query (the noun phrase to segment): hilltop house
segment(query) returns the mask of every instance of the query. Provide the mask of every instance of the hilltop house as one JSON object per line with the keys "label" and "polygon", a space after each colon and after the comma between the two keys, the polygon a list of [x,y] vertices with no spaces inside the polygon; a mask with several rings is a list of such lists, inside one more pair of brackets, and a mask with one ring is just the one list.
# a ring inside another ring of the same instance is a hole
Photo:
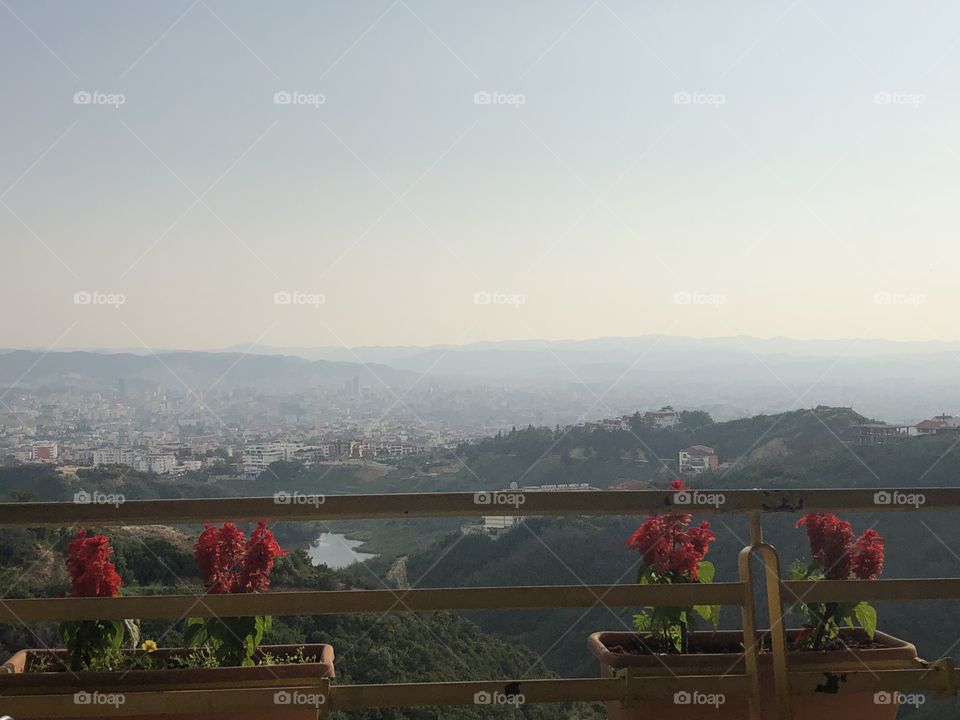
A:
{"label": "hilltop house", "polygon": [[666,406],[657,411],[648,411],[644,413],[643,418],[644,422],[658,429],[671,429],[677,427],[680,421],[679,415],[671,406]]}
{"label": "hilltop house", "polygon": [[856,426],[857,437],[856,441],[859,446],[875,446],[895,443],[909,437],[911,429],[907,426],[886,424],[888,423],[861,423]]}
{"label": "hilltop house", "polygon": [[683,449],[679,453],[679,469],[680,473],[700,473],[717,468],[719,464],[718,457],[714,449],[710,447],[702,445],[694,445]]}

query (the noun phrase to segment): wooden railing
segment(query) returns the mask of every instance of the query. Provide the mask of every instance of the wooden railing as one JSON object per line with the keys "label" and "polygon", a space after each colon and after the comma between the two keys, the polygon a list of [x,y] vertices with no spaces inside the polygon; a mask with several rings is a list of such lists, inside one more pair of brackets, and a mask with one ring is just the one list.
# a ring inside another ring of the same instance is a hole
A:
{"label": "wooden railing", "polygon": [[[536,492],[526,493],[522,504],[485,504],[472,493],[301,496],[284,504],[269,498],[127,501],[118,505],[61,503],[0,503],[0,526],[41,527],[86,527],[260,520],[291,521],[496,515],[550,516],[573,515],[640,515],[691,510],[704,514],[744,514],[750,519],[750,544],[740,552],[739,582],[654,586],[637,584],[285,592],[233,595],[132,596],[115,598],[53,598],[0,600],[0,623],[32,623],[69,620],[274,615],[293,615],[594,607],[724,605],[741,607],[745,672],[741,674],[642,677],[624,672],[609,678],[589,678],[366,685],[315,684],[326,696],[318,715],[333,710],[473,704],[476,692],[522,691],[525,702],[620,701],[628,705],[686,690],[748,696],[751,720],[761,720],[761,686],[755,602],[759,594],[750,559],[760,558],[767,597],[778,719],[791,720],[790,694],[813,692],[823,673],[791,672],[783,623],[784,607],[800,597],[809,602],[960,599],[960,578],[860,581],[782,582],[778,553],[762,539],[762,516],[771,513],[919,511],[960,510],[960,488],[910,489],[925,496],[919,507],[876,503],[876,490],[723,490],[724,503],[708,507],[675,504],[675,493],[666,491]],[[127,692],[123,715],[188,712],[275,709],[274,687],[176,692]],[[956,694],[960,679],[949,660],[914,668],[875,672],[848,670],[843,692],[889,690]],[[56,717],[99,717],[103,709],[74,704],[72,695],[39,694],[35,695],[0,695],[0,711],[17,719]]]}

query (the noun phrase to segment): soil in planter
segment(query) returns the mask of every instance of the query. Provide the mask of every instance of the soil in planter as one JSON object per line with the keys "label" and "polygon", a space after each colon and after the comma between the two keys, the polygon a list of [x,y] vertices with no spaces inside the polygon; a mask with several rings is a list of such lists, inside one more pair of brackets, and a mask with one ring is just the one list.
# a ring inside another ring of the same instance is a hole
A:
{"label": "soil in planter", "polygon": [[[90,668],[95,671],[149,670],[161,670],[222,667],[215,662],[211,652],[203,648],[179,649],[161,648],[152,652],[125,650],[118,652],[116,667],[104,667]],[[319,663],[323,661],[318,654],[304,651],[303,647],[274,654],[260,650],[255,658],[257,666],[273,666],[312,663]],[[25,672],[29,673],[70,672],[64,661],[62,652],[50,651],[38,651],[29,653]]]}
{"label": "soil in planter", "polygon": [[[606,646],[611,653],[629,655],[681,655],[670,641],[658,638],[634,636],[626,641]],[[744,647],[742,642],[721,636],[697,636],[691,640],[691,654],[743,654]],[[820,650],[812,650],[808,648],[795,648],[788,642],[788,650],[792,652],[813,653],[849,650],[878,649],[886,647],[884,644],[861,637],[838,638],[828,642]],[[772,652],[771,636],[766,633],[760,636],[758,647],[760,654]]]}

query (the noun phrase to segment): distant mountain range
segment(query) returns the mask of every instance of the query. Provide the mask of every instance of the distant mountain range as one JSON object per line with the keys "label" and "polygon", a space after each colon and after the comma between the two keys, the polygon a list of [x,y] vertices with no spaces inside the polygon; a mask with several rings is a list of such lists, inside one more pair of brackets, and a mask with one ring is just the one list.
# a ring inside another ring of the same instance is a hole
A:
{"label": "distant mountain range", "polygon": [[0,353],[0,386],[41,387],[100,383],[116,386],[120,379],[127,381],[141,380],[174,388],[202,390],[215,385],[219,387],[245,386],[292,390],[321,385],[342,384],[357,376],[364,386],[380,385],[381,381],[392,386],[408,385],[419,377],[416,373],[380,365],[305,359],[300,357],[231,352],[171,352],[154,355],[137,355],[129,353],[97,353],[84,351],[48,352],[16,350]]}
{"label": "distant mountain range", "polygon": [[635,337],[608,337],[583,340],[541,340],[489,341],[458,345],[401,346],[317,347],[277,347],[262,345],[236,345],[227,351],[294,355],[310,359],[379,362],[396,366],[416,365],[421,372],[442,352],[458,356],[469,353],[571,354],[586,353],[595,359],[600,355],[632,355],[651,352],[657,353],[718,351],[736,354],[783,355],[805,357],[867,357],[885,355],[925,355],[943,353],[960,353],[960,342],[924,341],[895,341],[876,339],[801,340],[782,337],[764,338],[749,336],[733,336],[706,338],[659,335],[646,335]]}
{"label": "distant mountain range", "polygon": [[534,403],[531,397],[554,398],[565,408],[575,406],[601,413],[616,405],[621,411],[664,404],[709,410],[719,420],[821,405],[854,407],[866,415],[895,422],[913,422],[943,412],[960,414],[960,343],[871,340],[803,340],[745,337],[697,338],[653,335],[576,341],[513,341],[420,347],[282,348],[258,345],[233,347],[221,352],[164,351],[157,356],[123,352],[66,352],[0,351],[0,384],[38,385],[73,382],[85,378],[100,382],[135,377],[175,386],[206,387],[223,377],[220,385],[291,389],[344,382],[357,375],[364,386],[392,385],[492,386],[534,392],[516,395],[516,406]]}

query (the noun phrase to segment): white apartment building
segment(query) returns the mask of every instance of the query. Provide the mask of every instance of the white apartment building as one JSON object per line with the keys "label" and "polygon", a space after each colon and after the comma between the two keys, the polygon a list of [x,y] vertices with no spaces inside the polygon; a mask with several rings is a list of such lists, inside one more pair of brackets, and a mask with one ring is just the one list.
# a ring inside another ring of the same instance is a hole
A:
{"label": "white apartment building", "polygon": [[292,443],[275,442],[248,446],[243,451],[243,465],[245,475],[251,478],[257,477],[273,463],[281,461],[288,462],[294,459],[299,446]]}
{"label": "white apartment building", "polygon": [[124,465],[133,466],[137,459],[137,454],[134,450],[122,448],[102,448],[93,450],[92,457],[92,462],[94,466],[113,465]]}
{"label": "white apartment building", "polygon": [[142,472],[149,472],[157,474],[168,474],[174,472],[177,466],[177,460],[175,455],[160,453],[147,453],[135,462],[135,468]]}
{"label": "white apartment building", "polygon": [[643,416],[644,420],[657,429],[671,429],[677,427],[680,421],[679,414],[670,407],[666,406],[658,411],[646,411]]}

